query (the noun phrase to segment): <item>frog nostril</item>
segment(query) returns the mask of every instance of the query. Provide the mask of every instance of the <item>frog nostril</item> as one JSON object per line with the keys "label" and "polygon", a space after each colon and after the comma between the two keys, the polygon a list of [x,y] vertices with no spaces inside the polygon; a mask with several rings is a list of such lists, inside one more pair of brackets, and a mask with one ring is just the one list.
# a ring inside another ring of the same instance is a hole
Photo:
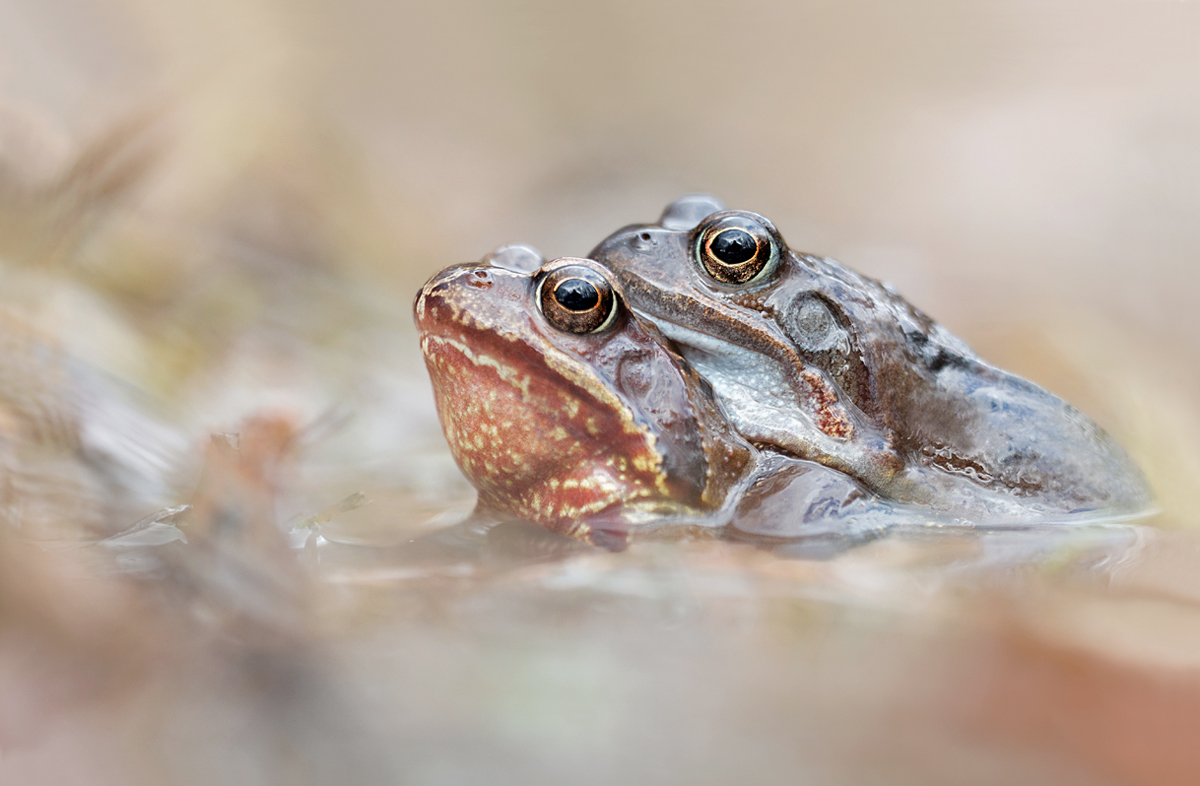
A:
{"label": "frog nostril", "polygon": [[492,286],[491,276],[486,270],[475,270],[467,281],[467,285],[474,288],[487,289]]}
{"label": "frog nostril", "polygon": [[635,250],[643,251],[657,245],[653,235],[649,232],[643,231],[634,236],[631,241],[631,245]]}

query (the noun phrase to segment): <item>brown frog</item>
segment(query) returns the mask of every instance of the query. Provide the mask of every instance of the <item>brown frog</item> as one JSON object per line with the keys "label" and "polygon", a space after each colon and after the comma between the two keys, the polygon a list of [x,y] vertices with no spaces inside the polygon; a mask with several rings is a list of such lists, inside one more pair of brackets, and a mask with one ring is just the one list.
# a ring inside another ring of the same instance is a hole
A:
{"label": "brown frog", "polygon": [[776,540],[831,532],[864,534],[882,531],[898,518],[912,521],[912,511],[875,495],[850,476],[809,460],[757,449],[734,429],[715,400],[711,386],[682,359],[651,323],[631,312],[609,271],[589,259],[564,258],[546,262],[529,247],[509,245],[476,264],[451,267],[432,278],[416,297],[414,311],[443,429],[457,463],[479,491],[479,513],[492,518],[517,517],[595,545],[621,549],[635,532],[708,532]]}
{"label": "brown frog", "polygon": [[589,257],[614,273],[636,315],[654,323],[711,387],[735,429],[753,444],[835,468],[886,498],[971,524],[1006,525],[1135,513],[1147,509],[1151,499],[1143,477],[1126,453],[1087,416],[1039,387],[992,366],[888,286],[859,274],[832,260],[791,250],[771,221],[754,213],[728,210],[711,195],[687,195],[669,206],[657,223],[625,227],[602,242]]}

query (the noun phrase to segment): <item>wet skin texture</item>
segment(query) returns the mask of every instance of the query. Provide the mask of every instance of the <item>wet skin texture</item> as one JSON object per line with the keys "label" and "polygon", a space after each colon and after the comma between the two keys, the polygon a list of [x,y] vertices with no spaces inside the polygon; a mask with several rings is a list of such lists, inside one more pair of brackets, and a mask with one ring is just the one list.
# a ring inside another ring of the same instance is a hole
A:
{"label": "wet skin texture", "polygon": [[870,492],[856,479],[815,462],[756,448],[737,432],[717,404],[710,386],[681,358],[653,324],[634,315],[609,273],[592,261],[568,258],[545,263],[530,248],[504,247],[480,263],[449,268],[431,279],[417,296],[414,310],[442,424],[456,461],[479,492],[479,513],[494,518],[517,517],[595,545],[622,549],[633,532],[704,532],[772,541],[831,532],[861,534],[886,530],[900,507]]}
{"label": "wet skin texture", "polygon": [[615,274],[634,313],[654,323],[712,388],[736,431],[753,444],[837,469],[887,499],[963,523],[1004,525],[1132,513],[1148,508],[1149,496],[1143,477],[1122,449],[1085,415],[1039,387],[985,363],[963,343],[886,286],[830,260],[790,250],[771,221],[750,212],[728,211],[713,197],[691,194],[669,205],[658,223],[626,227],[607,238],[588,256]]}

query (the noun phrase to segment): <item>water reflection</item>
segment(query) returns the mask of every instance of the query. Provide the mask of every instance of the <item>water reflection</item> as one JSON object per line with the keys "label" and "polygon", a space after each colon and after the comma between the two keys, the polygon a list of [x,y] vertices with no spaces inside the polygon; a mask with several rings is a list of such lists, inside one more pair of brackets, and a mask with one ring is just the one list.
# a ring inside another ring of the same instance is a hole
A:
{"label": "water reflection", "polygon": [[[1140,545],[1147,531],[1136,524],[1098,523],[1059,526],[1004,528],[926,526],[896,527],[889,531],[874,530],[853,534],[828,533],[784,540],[750,537],[733,528],[704,534],[698,542],[711,542],[727,531],[731,544],[742,544],[784,559],[828,561],[883,539],[893,539],[923,552],[922,565],[940,564],[945,569],[980,571],[1014,569],[1046,562],[1058,562],[1069,555],[1093,554],[1096,568],[1121,562]],[[381,565],[391,562],[398,568],[426,565],[440,569],[455,563],[468,571],[485,565],[494,568],[568,559],[583,554],[597,554],[597,549],[527,522],[514,520],[498,522],[475,518],[418,536],[403,545],[389,548],[336,543],[318,535],[306,544],[324,570],[351,571],[356,563]],[[697,542],[695,536],[651,536],[635,542]]]}

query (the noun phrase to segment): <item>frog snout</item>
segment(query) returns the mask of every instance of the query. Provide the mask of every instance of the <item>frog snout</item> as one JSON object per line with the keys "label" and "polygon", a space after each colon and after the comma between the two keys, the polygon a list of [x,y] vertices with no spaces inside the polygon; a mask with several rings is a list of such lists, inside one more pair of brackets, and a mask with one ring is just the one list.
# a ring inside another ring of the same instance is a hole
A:
{"label": "frog snout", "polygon": [[429,280],[417,294],[413,304],[414,315],[418,323],[423,319],[429,301],[435,299],[451,302],[461,297],[464,292],[471,290],[483,290],[490,289],[494,283],[492,271],[486,268],[474,265],[466,266],[452,267],[442,271]]}

